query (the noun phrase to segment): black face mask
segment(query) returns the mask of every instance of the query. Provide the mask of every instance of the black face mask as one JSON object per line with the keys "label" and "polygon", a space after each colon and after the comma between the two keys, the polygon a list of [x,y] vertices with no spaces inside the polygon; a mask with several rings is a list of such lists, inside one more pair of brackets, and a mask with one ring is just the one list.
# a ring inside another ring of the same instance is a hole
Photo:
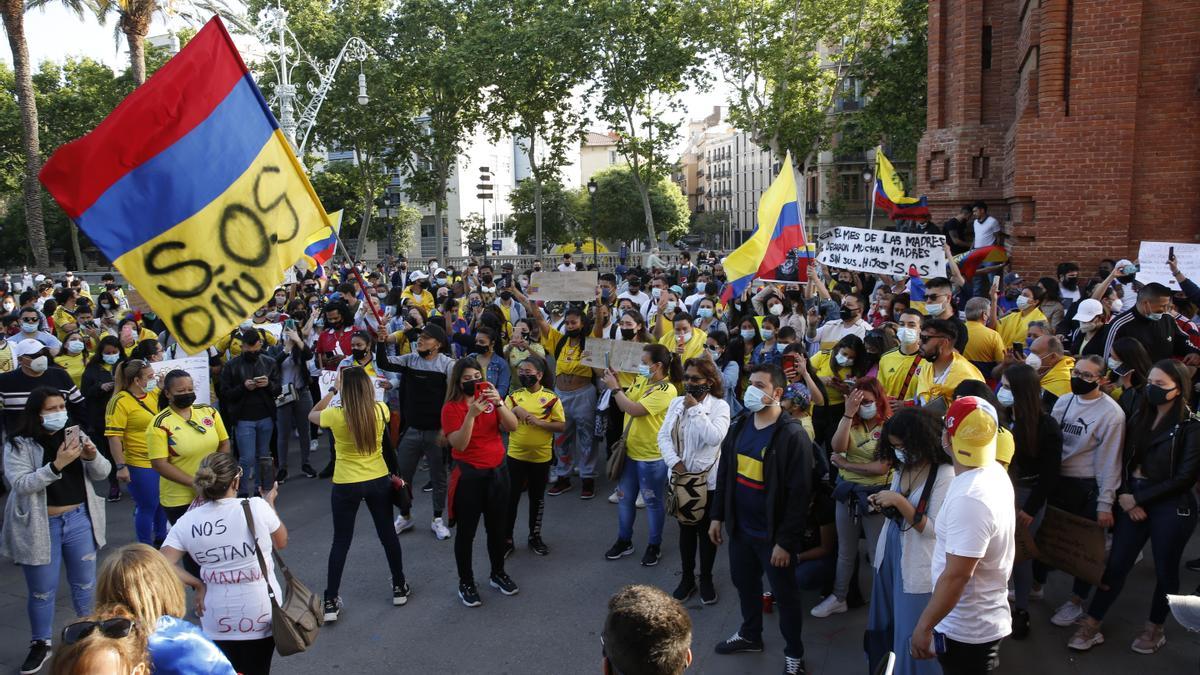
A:
{"label": "black face mask", "polygon": [[574,330],[569,329],[564,331],[564,335],[568,338],[576,338],[580,337],[582,333],[582,329],[572,329]]}
{"label": "black face mask", "polygon": [[709,384],[687,384],[684,389],[686,394],[691,396],[694,399],[699,400],[708,394],[711,388]]}
{"label": "black face mask", "polygon": [[1117,279],[1120,283],[1124,284],[1128,284],[1133,283],[1136,277],[1136,274],[1132,275],[1126,275],[1118,276]]}
{"label": "black face mask", "polygon": [[1076,290],[1078,286],[1078,278],[1064,278],[1061,284],[1062,288],[1072,291]]}
{"label": "black face mask", "polygon": [[850,309],[846,307],[841,307],[839,314],[840,318],[844,321],[848,321],[853,319],[855,315],[855,311]]}
{"label": "black face mask", "polygon": [[432,350],[424,350],[418,349],[417,354],[422,358],[427,358],[432,352]]}
{"label": "black face mask", "polygon": [[621,328],[620,331],[623,339],[627,341],[632,340],[636,335],[636,329]]}
{"label": "black face mask", "polygon": [[474,396],[475,392],[476,392],[478,380],[470,380],[460,384],[460,388],[463,393],[468,396]]}
{"label": "black face mask", "polygon": [[193,393],[177,394],[171,398],[171,402],[172,406],[178,409],[184,409],[192,406],[196,400],[196,395]]}
{"label": "black face mask", "polygon": [[507,301],[505,302],[512,300],[512,295],[511,291],[503,291],[499,294],[502,301]]}
{"label": "black face mask", "polygon": [[923,353],[923,358],[929,362],[936,362],[940,355],[940,349],[930,354]]}
{"label": "black face mask", "polygon": [[363,360],[367,355],[367,350],[361,349],[352,349],[351,353],[354,360],[359,361]]}
{"label": "black face mask", "polygon": [[490,351],[490,347],[480,345],[476,344],[471,346],[468,353],[475,354],[485,354]]}
{"label": "black face mask", "polygon": [[493,281],[493,276],[489,274],[481,275],[480,279],[483,284],[489,284]]}
{"label": "black face mask", "polygon": [[1168,396],[1173,389],[1169,390],[1154,384],[1146,384],[1146,391],[1148,402],[1152,405],[1157,406],[1168,402]]}
{"label": "black face mask", "polygon": [[1090,393],[1098,387],[1099,383],[1097,382],[1088,382],[1076,376],[1072,376],[1070,379],[1070,385],[1072,393],[1078,396],[1082,396]]}
{"label": "black face mask", "polygon": [[1020,294],[1020,290],[1015,289],[1005,290],[1005,298],[1011,301],[1015,301]]}
{"label": "black face mask", "polygon": [[522,386],[527,389],[533,387],[538,381],[537,375],[523,374],[519,374],[518,378]]}

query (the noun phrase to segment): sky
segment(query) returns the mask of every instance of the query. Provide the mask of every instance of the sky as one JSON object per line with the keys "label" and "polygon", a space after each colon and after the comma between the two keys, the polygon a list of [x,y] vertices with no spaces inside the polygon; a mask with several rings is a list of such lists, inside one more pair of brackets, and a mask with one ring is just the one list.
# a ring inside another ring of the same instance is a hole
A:
{"label": "sky", "polygon": [[[26,13],[26,34],[30,56],[35,64],[48,59],[59,63],[70,57],[90,57],[121,71],[126,67],[128,56],[123,36],[119,43],[113,38],[113,25],[116,20],[110,18],[107,24],[101,24],[89,14],[82,19],[60,5],[50,4],[43,9],[33,9]],[[697,119],[709,115],[714,105],[725,105],[725,89],[714,77],[714,87],[708,92],[690,90],[684,97],[689,119]],[[162,16],[155,16],[149,35],[153,36],[165,34],[169,28],[181,25],[179,19],[170,25]],[[11,52],[5,47],[0,47],[0,59],[11,66]]]}

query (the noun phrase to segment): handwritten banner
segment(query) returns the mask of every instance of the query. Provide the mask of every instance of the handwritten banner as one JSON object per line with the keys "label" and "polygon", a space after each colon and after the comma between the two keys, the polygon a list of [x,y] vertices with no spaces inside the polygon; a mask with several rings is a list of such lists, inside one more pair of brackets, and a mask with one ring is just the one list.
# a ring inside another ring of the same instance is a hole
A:
{"label": "handwritten banner", "polygon": [[1136,276],[1136,280],[1144,284],[1155,282],[1165,285],[1174,290],[1180,290],[1179,286],[1168,266],[1168,257],[1172,247],[1180,269],[1185,275],[1195,276],[1200,273],[1200,244],[1142,241],[1139,248],[1138,258],[1140,269]]}
{"label": "handwritten banner", "polygon": [[1035,538],[1039,559],[1055,568],[1087,581],[1093,585],[1100,585],[1107,559],[1104,530],[1094,521],[1048,505],[1044,518]]}
{"label": "handwritten banner", "polygon": [[640,365],[643,349],[647,345],[643,343],[607,339],[589,338],[586,342],[581,361],[584,365],[599,369],[611,368],[618,372],[637,373]]}
{"label": "handwritten banner", "polygon": [[[338,371],[334,371],[320,370],[317,380],[320,395],[323,399],[332,387],[336,384]],[[384,402],[386,397],[386,392],[383,388],[380,380],[386,378],[377,378],[373,383],[374,388],[375,400],[379,402]],[[341,405],[340,394],[336,394],[329,404],[336,407]]]}
{"label": "handwritten banner", "polygon": [[209,359],[206,354],[201,355],[163,361],[149,364],[156,376],[175,370],[184,370],[192,377],[196,402],[211,405],[212,401],[211,392]]}
{"label": "handwritten banner", "polygon": [[833,267],[857,271],[897,276],[908,274],[910,267],[915,266],[918,273],[922,278],[944,276],[946,263],[944,251],[945,238],[940,235],[915,234],[845,227],[834,227],[822,233],[817,240],[818,249],[817,260],[823,264]]}
{"label": "handwritten banner", "polygon": [[567,272],[544,271],[532,273],[527,293],[528,297],[534,300],[549,301],[571,301],[590,302],[595,300],[598,281],[598,271]]}

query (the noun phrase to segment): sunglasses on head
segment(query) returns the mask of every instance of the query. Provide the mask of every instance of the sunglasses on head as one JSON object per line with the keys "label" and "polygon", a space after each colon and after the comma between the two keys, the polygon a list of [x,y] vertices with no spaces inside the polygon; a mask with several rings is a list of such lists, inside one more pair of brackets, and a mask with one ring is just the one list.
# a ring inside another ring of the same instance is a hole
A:
{"label": "sunglasses on head", "polygon": [[86,638],[98,629],[106,637],[114,639],[125,638],[132,632],[135,622],[128,618],[119,617],[98,621],[85,621],[69,624],[62,630],[62,637],[63,643],[68,645],[76,643]]}

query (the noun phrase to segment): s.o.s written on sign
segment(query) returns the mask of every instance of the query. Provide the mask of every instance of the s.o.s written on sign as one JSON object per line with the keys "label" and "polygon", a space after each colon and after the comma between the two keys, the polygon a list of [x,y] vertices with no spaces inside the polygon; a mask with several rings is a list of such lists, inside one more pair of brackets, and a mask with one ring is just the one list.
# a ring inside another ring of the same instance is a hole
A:
{"label": "s.o.s written on sign", "polygon": [[849,270],[898,276],[908,274],[910,267],[914,267],[922,278],[944,276],[946,263],[944,251],[945,238],[940,235],[913,234],[844,227],[836,227],[822,233],[817,240],[818,251],[816,260],[826,265]]}

